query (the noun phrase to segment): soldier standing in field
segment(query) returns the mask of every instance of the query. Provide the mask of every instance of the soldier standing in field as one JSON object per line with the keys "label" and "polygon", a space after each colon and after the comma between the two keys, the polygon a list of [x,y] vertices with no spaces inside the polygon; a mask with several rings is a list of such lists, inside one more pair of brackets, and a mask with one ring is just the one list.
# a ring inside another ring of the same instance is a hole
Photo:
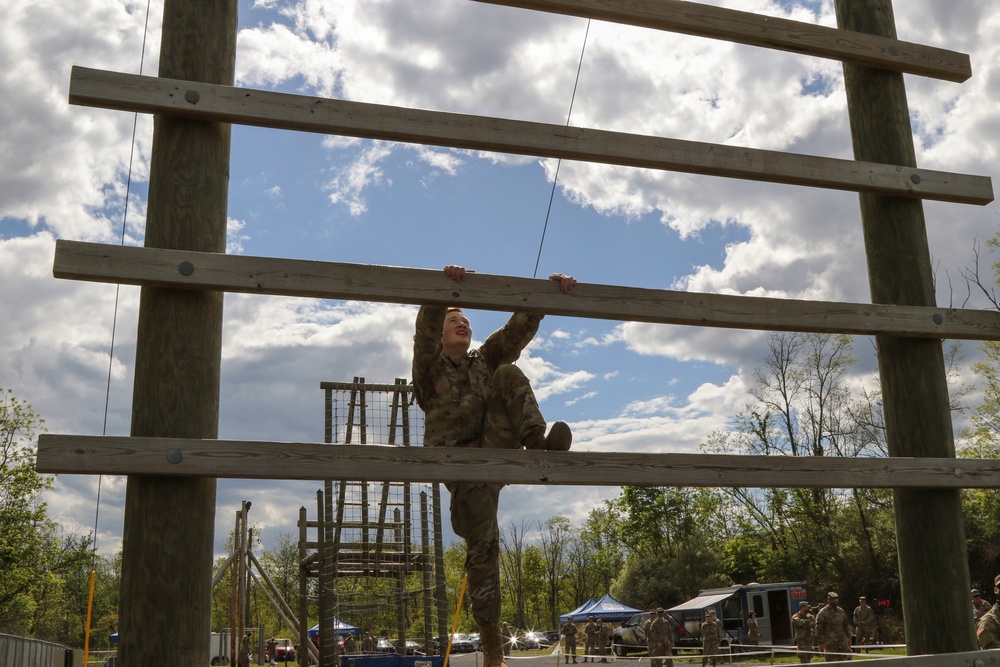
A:
{"label": "soldier standing in field", "polygon": [[588,617],[588,623],[585,627],[585,651],[584,662],[590,661],[593,662],[596,654],[596,647],[599,639],[600,629],[592,615]]}
{"label": "soldier standing in field", "polygon": [[873,608],[868,606],[866,601],[866,597],[862,596],[859,599],[859,605],[854,609],[852,618],[855,629],[856,640],[858,644],[869,644],[874,636],[875,624],[875,616]]}
{"label": "soldier standing in field", "polygon": [[663,659],[659,656],[667,656],[667,667],[673,667],[672,650],[674,640],[672,623],[670,618],[666,617],[663,608],[657,608],[655,617],[650,624],[647,637],[647,642],[651,659],[651,667],[662,667]]}
{"label": "soldier standing in field", "polygon": [[[415,399],[425,413],[424,446],[445,447],[569,450],[573,437],[567,424],[556,421],[546,437],[544,421],[529,383],[521,370],[513,365],[537,331],[543,314],[515,312],[504,327],[490,335],[482,347],[470,351],[473,329],[461,309],[442,306],[421,306],[416,319],[413,351],[412,374]],[[501,483],[446,483],[451,496],[451,518],[453,530],[467,541],[466,569],[467,585],[473,616],[480,632],[485,667],[505,667],[500,620],[499,537],[497,510]],[[443,270],[450,279],[462,283],[468,272],[463,267],[450,265]],[[568,292],[577,282],[571,277],[554,273],[549,278],[559,282],[559,291]]]}
{"label": "soldier standing in field", "polygon": [[577,664],[576,649],[576,637],[578,630],[571,617],[563,626],[561,631],[565,641],[565,663],[569,662],[570,655],[572,655],[572,663]]}
{"label": "soldier standing in field", "polygon": [[701,625],[701,635],[703,656],[702,659],[702,666],[705,667],[710,659],[712,667],[717,665],[717,655],[719,654],[721,641],[723,634],[722,624],[716,618],[716,613],[714,609],[708,609],[706,613],[706,619]]}
{"label": "soldier standing in field", "polygon": [[[997,601],[988,612],[981,617],[977,625],[977,635],[980,647],[985,650],[990,649],[1000,648],[1000,597],[996,597]],[[1000,595],[1000,575],[996,575],[995,582],[994,595]]]}
{"label": "soldier standing in field", "polygon": [[839,595],[832,591],[827,594],[827,604],[818,614],[816,620],[816,632],[820,649],[827,654],[825,657],[826,661],[839,661],[850,660],[851,647],[850,643],[851,629],[846,612],[839,605]]}
{"label": "soldier standing in field", "polygon": [[808,602],[804,601],[800,603],[798,612],[792,616],[793,634],[797,649],[797,658],[802,664],[811,662],[813,655],[813,650],[816,644],[816,636],[815,629],[816,619],[810,612],[810,606]]}

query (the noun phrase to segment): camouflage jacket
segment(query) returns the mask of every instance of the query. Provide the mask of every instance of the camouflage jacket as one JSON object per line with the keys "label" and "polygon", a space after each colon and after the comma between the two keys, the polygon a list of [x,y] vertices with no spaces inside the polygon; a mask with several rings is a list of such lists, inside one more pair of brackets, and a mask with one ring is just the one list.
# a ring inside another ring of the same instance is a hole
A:
{"label": "camouflage jacket", "polygon": [[853,623],[857,626],[868,626],[874,623],[875,619],[873,607],[860,605],[853,610]]}
{"label": "camouflage jacket", "polygon": [[669,647],[674,643],[672,621],[667,618],[657,618],[649,625],[648,636],[648,645],[653,648]]}
{"label": "camouflage jacket", "polygon": [[977,633],[979,644],[982,649],[993,649],[1000,648],[1000,603],[993,606],[990,610],[980,618],[977,629]]}
{"label": "camouflage jacket", "polygon": [[503,327],[490,335],[480,348],[469,351],[461,361],[457,363],[442,353],[441,337],[447,308],[443,306],[422,306],[418,314],[415,327],[412,375],[415,398],[425,413],[424,446],[479,447],[486,402],[493,374],[500,365],[515,362],[536,333],[543,314],[514,313]]}
{"label": "camouflage jacket", "polygon": [[701,635],[703,644],[716,644],[720,642],[723,635],[721,623],[717,620],[706,621],[701,624]]}
{"label": "camouflage jacket", "polygon": [[804,650],[810,650],[816,643],[816,637],[815,628],[816,620],[808,611],[800,611],[792,616],[792,623],[795,641],[797,648]]}
{"label": "camouflage jacket", "polygon": [[973,614],[975,619],[981,618],[990,610],[992,606],[989,602],[984,599],[980,598],[979,602],[973,602]]}
{"label": "camouflage jacket", "polygon": [[816,633],[819,644],[837,644],[845,642],[850,642],[851,630],[846,612],[842,607],[827,605],[817,614],[816,625]]}

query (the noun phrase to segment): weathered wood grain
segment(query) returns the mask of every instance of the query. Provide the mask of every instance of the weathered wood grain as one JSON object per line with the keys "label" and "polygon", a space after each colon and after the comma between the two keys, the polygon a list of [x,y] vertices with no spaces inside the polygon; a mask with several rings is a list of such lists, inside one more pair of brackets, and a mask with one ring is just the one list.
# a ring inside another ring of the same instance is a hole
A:
{"label": "weathered wood grain", "polygon": [[535,485],[723,487],[838,488],[1000,488],[1000,460],[912,458],[865,458],[754,456],[695,454],[644,454],[621,452],[548,452],[470,448],[437,448],[164,438],[140,438],[43,434],[38,441],[37,470],[42,473],[79,474],[146,474],[227,478],[316,480],[325,479],[429,483],[461,481]]}
{"label": "weathered wood grain", "polygon": [[119,73],[76,67],[72,68],[69,101],[75,104],[204,120],[413,143],[556,158],[760,181],[982,205],[994,200],[991,180],[987,177],[732,146],[507,119],[404,108]]}
{"label": "weathered wood grain", "polygon": [[1000,312],[943,308],[811,301],[698,293],[581,283],[568,293],[561,293],[553,281],[475,273],[461,283],[454,283],[439,270],[433,270],[128,247],[57,240],[53,273],[54,277],[101,282],[289,296],[415,304],[454,305],[500,311],[524,310],[573,317],[758,330],[836,333],[870,335],[891,333],[898,336],[984,340],[1000,340]]}
{"label": "weathered wood grain", "polygon": [[680,0],[477,0],[485,3],[550,12],[716,39],[843,61],[900,72],[920,75],[956,82],[963,82],[971,76],[971,63],[969,55],[939,48],[824,26]]}

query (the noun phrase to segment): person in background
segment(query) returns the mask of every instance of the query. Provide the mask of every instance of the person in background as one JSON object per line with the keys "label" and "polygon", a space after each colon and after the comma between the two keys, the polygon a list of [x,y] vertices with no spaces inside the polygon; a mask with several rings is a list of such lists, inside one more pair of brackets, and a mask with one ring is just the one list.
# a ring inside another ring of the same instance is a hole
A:
{"label": "person in background", "polygon": [[994,591],[997,601],[979,620],[977,626],[977,635],[980,646],[983,650],[990,649],[1000,648],[1000,575],[995,576],[995,584]]}
{"label": "person in background", "polygon": [[597,653],[597,643],[599,639],[600,630],[592,615],[588,617],[588,623],[585,627],[585,653],[583,661],[585,662],[589,661],[594,662],[594,657]]}
{"label": "person in background", "polygon": [[751,611],[747,623],[747,635],[749,644],[754,646],[759,645],[759,640],[760,636],[759,632],[756,612]]}
{"label": "person in background", "polygon": [[978,621],[984,614],[990,610],[991,606],[989,602],[981,597],[980,589],[972,589],[971,592],[972,597],[973,613],[974,619]]}
{"label": "person in background", "polygon": [[825,657],[826,661],[843,661],[850,660],[851,647],[850,642],[851,630],[846,611],[839,606],[839,595],[832,591],[827,594],[827,605],[817,614],[816,623],[816,632],[820,649],[827,654]]}
{"label": "person in background", "polygon": [[723,629],[721,624],[716,618],[716,613],[714,609],[708,609],[706,612],[706,619],[701,625],[702,655],[702,666],[705,667],[710,660],[712,667],[717,667],[717,657],[720,651],[721,640],[723,636]]}
{"label": "person in background", "polygon": [[852,620],[855,627],[855,632],[856,642],[863,645],[871,643],[874,636],[875,626],[875,617],[874,610],[867,604],[865,595],[859,598],[859,605],[853,610]]}
{"label": "person in background", "polygon": [[240,667],[249,667],[250,661],[250,656],[252,652],[252,643],[251,632],[247,630],[241,640],[240,645],[238,658]]}
{"label": "person in background", "polygon": [[271,637],[267,642],[267,650],[269,662],[270,665],[276,665],[276,661],[277,647],[278,644],[275,638]]}
{"label": "person in background", "polygon": [[[650,624],[647,642],[649,647],[649,655],[651,659],[651,667],[662,667],[663,661],[660,656],[671,656],[674,639],[672,619],[666,617],[663,608],[657,608],[654,621]],[[667,667],[673,667],[672,658],[667,658]]]}
{"label": "person in background", "polygon": [[797,648],[797,658],[802,664],[811,662],[813,655],[813,650],[816,644],[815,618],[810,612],[810,606],[808,602],[804,601],[800,603],[798,612],[792,616],[792,623],[794,640]]}
{"label": "person in background", "polygon": [[[412,377],[414,397],[425,414],[424,446],[549,450],[568,451],[573,435],[565,422],[555,422],[546,436],[546,425],[527,377],[514,363],[533,338],[543,317],[541,313],[515,312],[501,329],[490,335],[481,347],[470,351],[473,329],[462,309],[424,305],[417,314],[413,344]],[[451,496],[451,521],[454,532],[467,541],[465,568],[471,611],[479,629],[485,667],[505,667],[500,619],[499,529],[496,515],[502,484],[485,482],[446,484]],[[473,272],[455,264],[444,267],[445,276],[460,283]],[[559,283],[559,290],[566,293],[577,284],[573,277],[554,273],[549,278]]]}
{"label": "person in background", "polygon": [[578,632],[576,625],[570,617],[562,628],[560,633],[564,636],[565,652],[565,662],[568,663],[572,654],[572,663],[577,664],[576,643],[576,636]]}
{"label": "person in background", "polygon": [[601,662],[606,664],[607,660],[606,656],[607,654],[608,641],[610,636],[610,630],[608,625],[599,618],[598,619],[599,626],[598,645],[598,652],[601,656]]}

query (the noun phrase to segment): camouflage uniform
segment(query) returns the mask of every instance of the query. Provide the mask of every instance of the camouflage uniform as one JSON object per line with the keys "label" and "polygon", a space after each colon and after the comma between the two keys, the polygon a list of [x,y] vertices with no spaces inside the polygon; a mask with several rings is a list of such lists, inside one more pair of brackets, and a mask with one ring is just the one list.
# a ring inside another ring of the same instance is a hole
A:
{"label": "camouflage uniform", "polygon": [[995,649],[1000,648],[1000,602],[999,602],[980,618],[977,628],[977,633],[979,644],[982,649]]}
{"label": "camouflage uniform", "polygon": [[591,617],[585,629],[586,640],[584,662],[593,661],[593,656],[596,655],[600,632],[600,627]]}
{"label": "camouflage uniform", "polygon": [[570,618],[562,628],[561,632],[565,640],[565,661],[569,662],[570,655],[572,655],[573,663],[577,663],[576,654],[576,637],[578,630],[574,622]]}
{"label": "camouflage uniform", "polygon": [[[447,308],[443,306],[423,306],[416,318],[412,372],[415,398],[425,413],[424,445],[432,447],[462,447],[519,448],[523,439],[534,429],[545,426],[531,387],[523,372],[513,365],[537,331],[542,314],[515,313],[502,328],[490,335],[482,347],[469,351],[459,363],[443,354],[441,339]],[[466,570],[468,578],[467,588],[473,615],[477,623],[497,624],[500,619],[498,497],[502,485],[487,483],[454,483],[446,485],[451,495],[451,518],[453,529],[467,544]]]}
{"label": "camouflage uniform", "polygon": [[856,641],[860,644],[866,644],[874,636],[875,624],[875,617],[874,610],[866,604],[862,605],[860,604],[853,612],[852,618],[855,629]]}
{"label": "camouflage uniform", "polygon": [[713,666],[717,665],[717,656],[720,650],[720,645],[723,634],[722,625],[713,614],[706,619],[701,625],[701,633],[703,656],[702,661],[702,665],[706,665],[709,660]]}
{"label": "camouflage uniform", "polygon": [[826,661],[839,661],[850,660],[850,655],[832,655],[836,654],[851,654],[850,640],[851,630],[846,611],[838,605],[828,604],[818,614],[816,620],[816,632],[819,645],[829,654],[825,656]]}
{"label": "camouflage uniform", "polygon": [[[651,622],[648,629],[647,642],[651,659],[651,667],[661,667],[663,660],[657,656],[671,656],[674,638],[671,620],[663,616],[662,612],[658,612],[658,616]],[[672,667],[673,663],[672,658],[667,658],[667,667]]]}
{"label": "camouflage uniform", "polygon": [[610,631],[608,625],[602,621],[598,621],[599,623],[598,650],[598,654],[602,656],[601,662],[607,662],[607,657],[606,659],[608,642],[610,635]]}
{"label": "camouflage uniform", "polygon": [[986,600],[980,597],[980,592],[976,589],[972,589],[973,599],[973,613],[974,619],[978,620],[991,609],[990,603]]}
{"label": "camouflage uniform", "polygon": [[504,622],[501,627],[501,638],[503,646],[503,656],[510,656],[511,654],[514,643],[513,633],[508,623]]}
{"label": "camouflage uniform", "polygon": [[797,659],[803,663],[807,663],[811,662],[813,655],[813,650],[816,644],[816,637],[815,628],[816,620],[810,612],[808,607],[800,605],[799,611],[792,616],[793,634],[797,649]]}

